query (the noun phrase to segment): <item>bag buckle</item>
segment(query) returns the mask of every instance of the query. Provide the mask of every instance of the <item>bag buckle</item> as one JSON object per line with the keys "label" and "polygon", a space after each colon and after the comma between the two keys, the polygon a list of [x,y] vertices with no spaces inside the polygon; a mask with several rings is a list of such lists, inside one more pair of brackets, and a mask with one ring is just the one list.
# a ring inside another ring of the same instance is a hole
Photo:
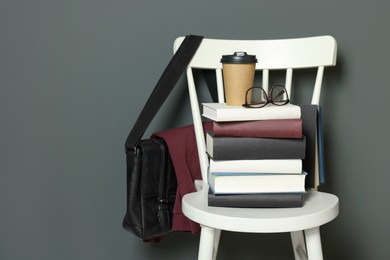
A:
{"label": "bag buckle", "polygon": [[159,211],[162,210],[166,210],[168,207],[169,201],[166,199],[159,199],[157,203],[157,206]]}

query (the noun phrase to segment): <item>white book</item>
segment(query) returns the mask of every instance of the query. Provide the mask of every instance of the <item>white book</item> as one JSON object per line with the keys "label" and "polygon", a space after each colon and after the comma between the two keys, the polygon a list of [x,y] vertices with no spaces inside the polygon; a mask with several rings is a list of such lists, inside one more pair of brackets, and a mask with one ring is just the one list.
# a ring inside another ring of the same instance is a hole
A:
{"label": "white book", "polygon": [[236,172],[259,173],[269,173],[276,174],[280,173],[287,174],[299,174],[303,172],[302,165],[302,159],[270,159],[248,160],[216,160],[210,159],[210,163],[209,168],[210,172]]}
{"label": "white book", "polygon": [[203,103],[203,116],[210,119],[218,122],[229,121],[241,121],[260,120],[283,119],[293,119],[301,117],[301,109],[299,106],[289,103],[282,106],[278,106],[271,103],[267,104],[265,107],[259,108],[248,108],[241,106],[229,106],[224,103]]}
{"label": "white book", "polygon": [[305,178],[307,173],[303,172],[299,174],[270,174],[248,173],[242,172],[238,173],[222,172],[209,172],[208,180],[210,188],[214,194],[239,194],[262,193],[300,193],[305,192]]}

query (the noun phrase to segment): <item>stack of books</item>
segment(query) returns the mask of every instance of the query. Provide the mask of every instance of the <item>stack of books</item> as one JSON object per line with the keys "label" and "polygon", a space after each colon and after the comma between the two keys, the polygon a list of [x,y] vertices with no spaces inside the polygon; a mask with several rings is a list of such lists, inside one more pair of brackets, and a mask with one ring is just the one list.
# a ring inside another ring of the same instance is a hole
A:
{"label": "stack of books", "polygon": [[228,106],[223,103],[203,103],[203,116],[212,120],[212,129],[206,133],[206,150],[210,160],[208,179],[210,188],[208,200],[209,206],[246,207],[299,207],[303,205],[303,195],[305,191],[305,179],[307,174],[303,171],[302,162],[305,157],[306,147],[306,140],[302,130],[301,107],[291,104],[277,106],[270,104],[262,108],[247,108],[236,106]]}

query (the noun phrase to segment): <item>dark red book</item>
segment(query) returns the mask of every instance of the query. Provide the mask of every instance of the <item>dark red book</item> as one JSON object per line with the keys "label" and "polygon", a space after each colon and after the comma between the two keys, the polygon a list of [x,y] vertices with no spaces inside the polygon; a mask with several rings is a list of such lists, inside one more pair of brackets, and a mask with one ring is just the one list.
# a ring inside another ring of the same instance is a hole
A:
{"label": "dark red book", "polygon": [[302,138],[302,119],[285,119],[265,120],[243,121],[239,121],[217,122],[213,121],[212,128],[213,134],[217,137],[227,136],[234,137],[253,137],[276,138]]}

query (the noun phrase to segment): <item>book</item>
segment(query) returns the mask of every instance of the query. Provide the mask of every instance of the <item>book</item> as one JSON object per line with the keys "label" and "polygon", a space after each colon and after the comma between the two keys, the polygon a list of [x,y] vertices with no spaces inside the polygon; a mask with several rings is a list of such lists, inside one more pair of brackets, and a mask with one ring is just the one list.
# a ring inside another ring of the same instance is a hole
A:
{"label": "book", "polygon": [[220,122],[212,121],[212,130],[215,136],[228,136],[251,137],[276,138],[302,138],[302,121],[301,117],[296,119],[281,119],[265,120],[243,121],[232,121]]}
{"label": "book", "polygon": [[208,198],[208,206],[221,207],[230,207],[253,208],[284,208],[303,207],[303,201],[304,193],[265,193],[243,194],[214,194],[211,189],[209,189]]}
{"label": "book", "polygon": [[248,160],[218,160],[210,159],[209,170],[211,172],[236,172],[259,173],[272,173],[295,174],[300,174],[302,171],[302,159],[270,159]]}
{"label": "book", "polygon": [[306,180],[306,188],[314,188],[318,186],[318,170],[316,161],[317,155],[317,135],[318,127],[317,123],[318,109],[318,105],[301,105],[301,117],[303,121],[302,127],[303,129],[303,134],[306,138],[306,150],[305,159],[302,160],[303,166],[303,170],[308,173]]}
{"label": "book", "polygon": [[240,106],[229,106],[224,103],[203,103],[203,110],[202,115],[205,117],[217,122],[230,121],[238,121],[261,120],[286,119],[301,118],[301,110],[299,106],[289,103],[285,105],[281,106],[277,106],[271,103],[261,108],[248,108]]}
{"label": "book", "polygon": [[260,193],[284,193],[305,192],[305,178],[307,174],[303,172],[299,174],[275,174],[263,173],[241,172],[213,172],[209,171],[208,176],[208,181],[210,188],[214,194],[237,194]]}
{"label": "book", "polygon": [[324,154],[323,135],[322,116],[322,110],[320,106],[318,106],[318,113],[317,124],[318,132],[317,130],[318,142],[318,165],[319,163],[318,172],[319,176],[318,178],[319,184],[324,184],[325,182],[325,167]]}
{"label": "book", "polygon": [[306,141],[305,137],[299,139],[285,138],[272,138],[250,137],[215,137],[212,131],[208,131],[206,135],[206,151],[211,158],[215,160],[242,160],[265,159],[304,159],[305,155]]}

